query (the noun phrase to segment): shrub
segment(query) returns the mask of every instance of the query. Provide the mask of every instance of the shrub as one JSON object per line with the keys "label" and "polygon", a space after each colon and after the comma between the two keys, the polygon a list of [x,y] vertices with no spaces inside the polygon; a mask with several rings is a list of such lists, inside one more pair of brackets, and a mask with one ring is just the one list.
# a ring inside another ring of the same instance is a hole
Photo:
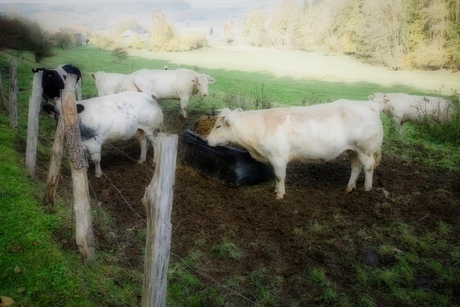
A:
{"label": "shrub", "polygon": [[47,42],[43,31],[37,22],[33,22],[24,18],[0,16],[0,49],[12,49],[22,51],[28,51],[34,54],[36,62],[40,62],[43,58],[52,56],[51,47]]}
{"label": "shrub", "polygon": [[128,57],[128,55],[127,51],[122,48],[118,47],[112,51],[112,55],[120,62]]}
{"label": "shrub", "polygon": [[450,144],[454,146],[460,146],[460,134],[458,133],[460,130],[460,94],[455,91],[452,95],[450,100],[454,105],[454,114],[451,120],[444,122],[440,123],[428,117],[418,125],[416,126],[415,133],[427,140],[438,143],[443,143]]}

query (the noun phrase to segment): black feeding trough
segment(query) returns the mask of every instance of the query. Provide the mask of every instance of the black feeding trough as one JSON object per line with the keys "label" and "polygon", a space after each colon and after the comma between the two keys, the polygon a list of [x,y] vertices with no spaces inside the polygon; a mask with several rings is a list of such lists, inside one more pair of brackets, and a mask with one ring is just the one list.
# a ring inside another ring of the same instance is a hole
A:
{"label": "black feeding trough", "polygon": [[237,187],[243,185],[252,185],[267,181],[274,178],[272,166],[262,163],[253,159],[247,151],[237,149],[233,147],[223,146],[212,147],[208,145],[204,137],[196,133],[190,129],[186,129],[183,138],[183,142],[182,161],[187,164],[199,170],[202,174],[215,179],[231,187]]}

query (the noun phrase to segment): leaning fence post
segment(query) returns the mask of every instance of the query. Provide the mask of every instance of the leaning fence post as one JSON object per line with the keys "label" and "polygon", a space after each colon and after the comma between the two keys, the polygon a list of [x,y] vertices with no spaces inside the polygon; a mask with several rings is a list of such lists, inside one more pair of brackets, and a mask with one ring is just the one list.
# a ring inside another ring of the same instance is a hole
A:
{"label": "leaning fence post", "polygon": [[59,117],[59,118],[54,140],[52,148],[52,151],[48,173],[46,187],[44,197],[44,203],[53,207],[55,203],[55,197],[60,175],[60,170],[62,161],[63,151],[63,144],[65,133],[65,127],[63,115]]}
{"label": "leaning fence post", "polygon": [[30,175],[35,176],[36,162],[36,156],[38,136],[38,121],[41,99],[43,90],[42,87],[42,80],[43,70],[38,72],[34,73],[33,84],[33,90],[32,95],[29,99],[28,127],[27,137],[26,156],[26,167]]}
{"label": "leaning fence post", "polygon": [[141,306],[145,307],[149,307],[153,306],[158,307],[166,305],[167,274],[169,262],[171,241],[171,214],[173,198],[173,190],[174,186],[178,139],[178,135],[168,135],[161,133],[158,136],[154,152],[156,161],[155,173],[149,185],[146,189],[142,202],[146,208],[147,214],[147,230],[144,272],[143,292]]}
{"label": "leaning fence post", "polygon": [[59,115],[64,117],[65,129],[65,134],[68,146],[72,177],[75,216],[76,222],[76,242],[80,252],[88,260],[92,260],[94,256],[94,244],[92,223],[87,173],[85,165],[85,158],[81,143],[81,138],[76,105],[75,88],[77,76],[73,74],[68,74],[66,78],[65,88],[62,92],[62,114]]}

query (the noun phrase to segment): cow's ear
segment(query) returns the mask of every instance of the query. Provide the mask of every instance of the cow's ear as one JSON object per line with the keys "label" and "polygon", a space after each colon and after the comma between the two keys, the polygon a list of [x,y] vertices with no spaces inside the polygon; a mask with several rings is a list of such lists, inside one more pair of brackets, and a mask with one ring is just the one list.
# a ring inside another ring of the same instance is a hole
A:
{"label": "cow's ear", "polygon": [[84,111],[84,106],[82,104],[78,104],[76,105],[77,109],[77,113],[80,113]]}
{"label": "cow's ear", "polygon": [[209,83],[214,83],[215,81],[215,79],[208,75],[206,75],[208,82]]}
{"label": "cow's ear", "polygon": [[240,107],[233,110],[234,113],[239,113],[243,112],[243,109]]}
{"label": "cow's ear", "polygon": [[198,77],[195,77],[192,81],[192,83],[197,84],[198,82]]}
{"label": "cow's ear", "polygon": [[232,120],[232,116],[230,115],[228,115],[224,117],[223,120],[223,121],[227,126],[231,126],[233,121]]}
{"label": "cow's ear", "polygon": [[95,73],[91,72],[91,77],[96,80],[96,78]]}
{"label": "cow's ear", "polygon": [[370,95],[368,96],[368,100],[374,100],[375,96],[375,94]]}

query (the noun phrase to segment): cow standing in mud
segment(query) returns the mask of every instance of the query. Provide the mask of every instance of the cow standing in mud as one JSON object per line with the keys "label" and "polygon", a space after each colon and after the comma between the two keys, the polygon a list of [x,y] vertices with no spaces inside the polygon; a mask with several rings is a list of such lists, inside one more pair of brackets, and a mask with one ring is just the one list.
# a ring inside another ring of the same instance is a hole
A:
{"label": "cow standing in mud", "polygon": [[[146,161],[147,148],[147,139],[154,145],[157,135],[163,124],[163,114],[161,109],[157,102],[148,94],[131,91],[116,94],[93,98],[76,102],[83,149],[87,150],[92,160],[95,164],[95,176],[100,177],[102,173],[100,165],[102,145],[106,142],[120,140],[127,140],[133,137],[138,138],[141,146],[141,153],[138,163],[142,163]],[[56,106],[52,108],[58,115],[61,111],[61,99],[57,99]]]}
{"label": "cow standing in mud", "polygon": [[373,109],[372,103],[342,100],[340,101],[303,107],[281,108],[248,111],[224,109],[219,114],[215,124],[207,138],[208,144],[212,146],[225,145],[229,143],[234,143],[246,149],[254,159],[269,164],[273,167],[276,178],[275,189],[277,199],[282,199],[285,194],[285,180],[287,164],[292,160],[307,161],[311,160],[322,161],[330,161],[346,151],[351,162],[351,175],[345,192],[351,192],[356,186],[357,177],[364,168],[365,178],[364,188],[367,192],[372,189],[373,174],[374,168],[379,164],[381,157],[380,149],[383,139],[383,129],[378,110]]}

